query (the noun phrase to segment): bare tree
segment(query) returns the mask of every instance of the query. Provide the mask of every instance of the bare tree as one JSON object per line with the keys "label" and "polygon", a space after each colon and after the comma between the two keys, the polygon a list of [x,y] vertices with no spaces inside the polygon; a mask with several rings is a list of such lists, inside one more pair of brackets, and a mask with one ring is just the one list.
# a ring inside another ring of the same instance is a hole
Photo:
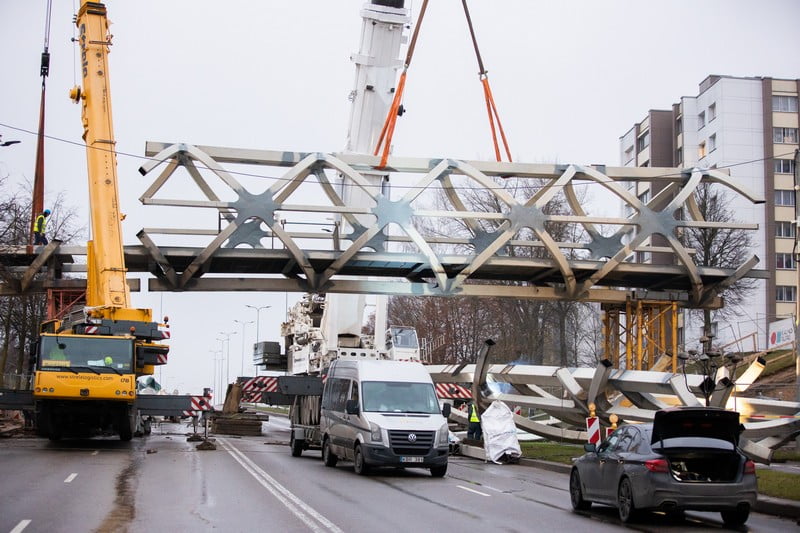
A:
{"label": "bare tree", "polygon": [[[30,346],[37,336],[39,325],[44,318],[46,310],[46,298],[43,293],[0,297],[0,362],[0,385],[9,386],[20,385],[5,377],[13,375],[15,380],[28,372],[31,362]],[[31,186],[7,187],[8,177],[3,175],[0,179],[0,190],[5,191],[0,198],[0,246],[23,246],[28,243],[31,224]],[[74,208],[67,206],[64,194],[60,193],[50,204],[52,213],[48,226],[50,236],[66,242],[76,239],[83,231],[77,224],[77,214]],[[7,265],[0,265],[0,276],[6,282],[12,281],[20,275],[10,270]]]}
{"label": "bare tree", "polygon": [[[416,327],[420,338],[446,338],[445,346],[434,354],[434,362],[473,362],[485,338],[492,337],[496,343],[493,352],[495,360],[501,362],[517,361],[532,364],[554,364],[566,366],[577,364],[580,330],[584,323],[578,317],[589,308],[578,302],[499,298],[459,298],[437,299],[422,297],[395,297],[390,299],[389,316],[394,323],[402,323]],[[507,212],[509,208],[498,196],[485,189],[464,187],[458,190],[460,200],[468,210],[487,213]],[[417,227],[421,233],[431,236],[471,236],[475,232],[461,218],[440,220],[436,226]],[[523,201],[534,196],[542,185],[538,180],[506,178],[496,180],[497,186],[503,188],[505,192]],[[543,246],[507,245],[501,251],[509,257],[526,257],[547,258],[549,254]],[[547,232],[557,241],[579,238],[579,231],[571,224],[546,222]],[[546,214],[563,214],[569,212],[564,195],[558,195],[541,210]],[[502,221],[478,221],[478,230],[490,234],[500,231]],[[439,245],[437,251],[457,251],[461,253],[475,253],[471,245]],[[536,241],[537,237],[531,228],[522,228],[514,238],[518,240]],[[443,193],[434,199],[436,209],[449,209],[449,199]],[[518,282],[493,282],[497,283],[525,285]]]}
{"label": "bare tree", "polygon": [[[751,254],[752,242],[751,233],[740,229],[720,228],[686,228],[683,235],[684,242],[687,247],[695,250],[695,263],[701,266],[724,268],[735,268],[745,262]],[[755,280],[743,278],[721,293],[726,306],[716,311],[705,309],[692,311],[692,314],[702,320],[704,334],[708,336],[712,330],[712,321],[725,319],[737,315],[737,308],[747,301],[755,285]],[[704,182],[696,189],[695,198],[699,211],[707,222],[733,222],[737,219],[730,206],[731,198],[722,188]]]}

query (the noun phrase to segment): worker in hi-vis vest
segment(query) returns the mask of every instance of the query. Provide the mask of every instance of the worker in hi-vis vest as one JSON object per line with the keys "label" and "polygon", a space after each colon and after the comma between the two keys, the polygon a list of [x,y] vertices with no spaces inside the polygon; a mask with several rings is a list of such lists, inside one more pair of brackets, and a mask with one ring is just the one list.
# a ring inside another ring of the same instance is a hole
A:
{"label": "worker in hi-vis vest", "polygon": [[47,245],[48,241],[45,234],[47,218],[51,213],[50,209],[45,209],[41,214],[37,216],[34,225],[34,245]]}
{"label": "worker in hi-vis vest", "polygon": [[469,439],[480,440],[482,437],[482,429],[476,405],[474,403],[470,403],[468,409],[468,429],[467,436]]}

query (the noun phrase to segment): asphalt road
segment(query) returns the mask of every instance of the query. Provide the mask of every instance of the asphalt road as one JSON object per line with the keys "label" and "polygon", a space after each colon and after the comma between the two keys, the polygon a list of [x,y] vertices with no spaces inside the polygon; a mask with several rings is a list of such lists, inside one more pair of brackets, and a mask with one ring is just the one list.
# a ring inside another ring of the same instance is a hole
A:
{"label": "asphalt road", "polygon": [[[216,437],[216,451],[198,451],[186,439],[187,427],[173,423],[154,427],[152,436],[125,444],[113,439],[77,440],[54,443],[34,438],[0,440],[0,532],[141,532],[212,531],[230,532],[277,531],[353,532],[396,531],[439,531],[454,532],[607,531],[625,529],[644,531],[718,531],[724,528],[717,514],[689,513],[684,520],[669,522],[663,515],[651,514],[629,529],[620,524],[613,509],[595,506],[589,513],[576,514],[570,509],[566,475],[521,466],[495,465],[461,457],[452,458],[446,478],[434,480],[426,470],[379,470],[366,477],[355,476],[349,463],[341,462],[335,469],[323,466],[318,450],[305,452],[301,458],[290,457],[287,420],[272,416],[261,437]],[[753,513],[744,531],[765,532],[795,530],[794,522]]]}

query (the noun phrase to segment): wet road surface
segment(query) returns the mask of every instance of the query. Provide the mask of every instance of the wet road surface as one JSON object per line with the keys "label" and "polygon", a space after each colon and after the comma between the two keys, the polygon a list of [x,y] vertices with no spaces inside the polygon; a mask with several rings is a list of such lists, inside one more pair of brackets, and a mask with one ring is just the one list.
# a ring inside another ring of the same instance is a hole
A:
{"label": "wet road surface", "polygon": [[[273,416],[260,437],[216,436],[216,451],[197,451],[194,443],[186,442],[187,425],[167,424],[155,425],[151,436],[126,443],[111,439],[70,440],[54,443],[39,438],[0,439],[0,533],[83,531],[115,532],[238,531],[400,531],[404,530],[477,532],[496,531],[607,531],[625,529],[644,531],[723,531],[718,513],[688,513],[685,519],[668,521],[664,515],[650,514],[631,527],[621,525],[614,509],[598,506],[582,514],[571,512],[566,475],[520,466],[486,464],[466,457],[452,457],[446,478],[433,479],[427,470],[377,470],[367,477],[355,476],[350,463],[342,461],[334,468],[324,467],[318,451],[307,451],[299,458],[290,457],[288,442],[288,424],[285,418]],[[770,532],[796,529],[794,522],[753,513],[744,531]]]}

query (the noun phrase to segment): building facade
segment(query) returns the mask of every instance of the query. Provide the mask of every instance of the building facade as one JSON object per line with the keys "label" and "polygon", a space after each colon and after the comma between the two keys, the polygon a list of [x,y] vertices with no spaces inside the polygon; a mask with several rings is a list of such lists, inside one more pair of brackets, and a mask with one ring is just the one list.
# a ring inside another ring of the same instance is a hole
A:
{"label": "building facade", "polygon": [[[684,96],[668,110],[652,110],[620,138],[620,159],[623,166],[726,168],[735,181],[753,192],[762,194],[766,201],[764,205],[753,205],[733,197],[728,207],[738,222],[758,224],[759,229],[753,236],[753,253],[761,259],[756,268],[766,270],[770,278],[756,284],[746,303],[735,310],[736,318],[715,322],[712,331],[715,345],[723,346],[736,341],[740,349],[750,350],[755,345],[748,339],[757,339],[757,349],[765,349],[768,323],[796,314],[798,275],[793,252],[796,230],[794,176],[800,114],[798,107],[800,79],[747,78],[712,75],[701,82],[697,96]],[[702,333],[701,324],[684,315],[680,340],[686,349],[695,348]],[[665,252],[640,252],[638,261],[657,263],[672,263],[672,255]],[[647,201],[658,192],[632,183],[631,188],[641,200]],[[656,248],[664,243],[655,241],[647,244]]]}

